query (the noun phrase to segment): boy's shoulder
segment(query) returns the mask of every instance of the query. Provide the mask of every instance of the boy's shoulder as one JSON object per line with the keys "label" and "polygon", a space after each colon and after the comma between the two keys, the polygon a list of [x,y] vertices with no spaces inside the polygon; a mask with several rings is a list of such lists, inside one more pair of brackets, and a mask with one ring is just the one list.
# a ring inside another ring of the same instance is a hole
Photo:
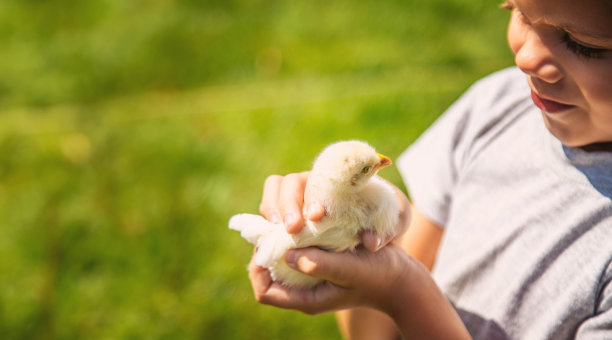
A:
{"label": "boy's shoulder", "polygon": [[482,78],[474,83],[473,87],[484,87],[489,88],[502,87],[510,85],[523,85],[522,87],[527,86],[525,80],[526,76],[517,66],[512,66],[492,73]]}
{"label": "boy's shoulder", "polygon": [[525,74],[517,67],[510,67],[493,73],[475,82],[466,93],[468,97],[484,106],[490,105],[494,106],[498,103],[513,102],[528,99],[531,91],[528,84]]}
{"label": "boy's shoulder", "polygon": [[516,67],[511,67],[493,73],[475,82],[458,101],[453,104],[446,113],[447,119],[454,122],[447,125],[454,130],[457,137],[455,141],[464,146],[466,151],[484,142],[489,143],[503,135],[521,126],[520,122],[528,119],[527,125],[538,124],[539,115],[533,114],[538,111],[531,98],[531,91],[524,73]]}

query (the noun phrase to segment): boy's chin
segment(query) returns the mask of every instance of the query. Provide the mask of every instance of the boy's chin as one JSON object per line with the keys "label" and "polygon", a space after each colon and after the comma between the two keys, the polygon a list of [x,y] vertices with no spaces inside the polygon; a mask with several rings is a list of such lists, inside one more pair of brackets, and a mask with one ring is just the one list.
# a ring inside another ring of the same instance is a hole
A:
{"label": "boy's chin", "polygon": [[542,113],[546,127],[550,133],[564,145],[571,148],[594,149],[607,148],[612,142],[612,135],[608,138],[598,137],[594,135],[594,131],[587,126],[580,127],[580,122],[561,122],[557,120],[551,119],[544,113]]}

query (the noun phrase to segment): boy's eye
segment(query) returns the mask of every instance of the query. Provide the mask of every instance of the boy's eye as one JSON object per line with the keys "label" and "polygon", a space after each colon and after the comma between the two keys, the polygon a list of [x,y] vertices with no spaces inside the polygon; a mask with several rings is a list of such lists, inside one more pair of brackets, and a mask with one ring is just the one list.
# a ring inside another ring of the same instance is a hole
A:
{"label": "boy's eye", "polygon": [[576,55],[580,57],[584,57],[588,59],[593,58],[597,59],[602,57],[608,50],[604,49],[596,48],[585,46],[575,41],[571,37],[568,33],[563,33],[562,42],[566,44],[566,48],[572,52]]}

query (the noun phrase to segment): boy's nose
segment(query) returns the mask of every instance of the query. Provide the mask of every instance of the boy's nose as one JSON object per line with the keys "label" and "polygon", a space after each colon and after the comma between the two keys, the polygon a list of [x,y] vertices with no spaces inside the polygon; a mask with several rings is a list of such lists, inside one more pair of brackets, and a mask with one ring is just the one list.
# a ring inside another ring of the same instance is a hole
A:
{"label": "boy's nose", "polygon": [[524,42],[515,55],[515,63],[521,70],[527,74],[538,78],[548,83],[558,83],[563,77],[563,73],[561,68],[555,61],[551,49],[543,43],[542,39],[533,31],[526,34]]}

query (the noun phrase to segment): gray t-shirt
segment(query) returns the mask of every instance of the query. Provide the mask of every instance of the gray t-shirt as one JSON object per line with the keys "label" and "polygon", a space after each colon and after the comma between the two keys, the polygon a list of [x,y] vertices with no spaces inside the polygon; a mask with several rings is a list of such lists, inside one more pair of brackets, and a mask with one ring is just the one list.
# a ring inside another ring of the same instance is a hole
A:
{"label": "gray t-shirt", "polygon": [[432,275],[454,305],[475,339],[612,339],[612,152],[589,152],[564,146],[546,129],[539,109],[532,103],[525,75],[514,67],[496,73],[478,82],[399,158],[398,164],[414,203],[427,217],[446,228]]}

